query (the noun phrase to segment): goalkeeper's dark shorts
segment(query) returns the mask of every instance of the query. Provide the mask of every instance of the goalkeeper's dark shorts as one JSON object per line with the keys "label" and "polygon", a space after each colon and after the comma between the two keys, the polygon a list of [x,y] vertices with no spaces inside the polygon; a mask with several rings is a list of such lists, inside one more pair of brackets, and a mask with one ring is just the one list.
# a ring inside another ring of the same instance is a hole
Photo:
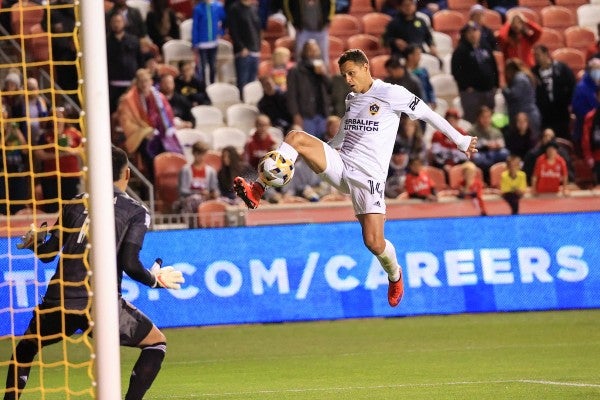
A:
{"label": "goalkeeper's dark shorts", "polygon": [[[91,336],[92,332],[89,328],[89,314],[87,310],[72,310],[61,307],[59,303],[44,300],[34,311],[25,335],[35,334],[41,341],[41,345],[46,346],[60,341],[80,331]],[[153,324],[151,320],[134,306],[120,297],[119,302],[119,322],[120,346],[136,347],[151,331]],[[31,337],[27,339],[35,339]]]}

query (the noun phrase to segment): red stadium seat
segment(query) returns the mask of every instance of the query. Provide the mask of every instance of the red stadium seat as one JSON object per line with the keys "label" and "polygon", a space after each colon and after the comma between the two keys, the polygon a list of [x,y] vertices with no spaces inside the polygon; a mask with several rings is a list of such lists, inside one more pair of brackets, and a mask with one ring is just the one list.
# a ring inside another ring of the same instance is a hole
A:
{"label": "red stadium seat", "polygon": [[586,66],[586,62],[585,55],[582,51],[572,48],[565,47],[555,50],[551,53],[553,59],[563,62],[569,66],[573,71],[576,76],[580,71],[584,70]]}
{"label": "red stadium seat", "polygon": [[568,47],[575,48],[585,52],[589,47],[595,43],[596,39],[593,31],[588,28],[576,26],[568,27],[564,32],[565,40],[565,45]]}
{"label": "red stadium seat", "polygon": [[181,170],[187,162],[185,156],[179,153],[165,152],[158,155],[154,158],[155,182],[155,191],[157,206],[157,211],[165,213],[170,213],[173,202],[179,198],[178,182],[179,174]]}
{"label": "red stadium seat", "polygon": [[444,170],[436,167],[430,166],[424,166],[423,169],[429,178],[433,180],[436,190],[440,191],[441,190],[446,190],[448,187]]}
{"label": "red stadium seat", "polygon": [[453,40],[453,44],[455,47],[458,42],[460,35],[459,33],[462,27],[466,24],[467,20],[459,11],[446,10],[437,11],[433,16],[432,22],[434,30],[448,34]]}
{"label": "red stadium seat", "polygon": [[515,14],[521,14],[525,16],[528,20],[532,20],[540,25],[541,19],[538,11],[532,9],[527,7],[516,7],[509,9],[506,13],[506,19],[510,22]]}
{"label": "red stadium seat", "polygon": [[288,31],[287,26],[283,19],[275,16],[270,16],[267,20],[267,25],[263,33],[263,39],[267,41],[274,50],[275,46],[275,41],[280,38],[288,35]]}
{"label": "red stadium seat", "polygon": [[372,76],[376,78],[383,79],[387,74],[385,67],[385,62],[391,57],[388,55],[379,55],[370,59],[369,63]]}
{"label": "red stadium seat", "polygon": [[223,227],[227,225],[226,220],[226,215],[227,203],[219,200],[208,200],[201,203],[198,207],[198,227],[204,228]]}
{"label": "red stadium seat", "polygon": [[495,11],[496,10],[485,9],[483,13],[482,23],[487,27],[493,31],[497,31],[502,25],[502,18],[499,12]]}
{"label": "red stadium seat", "polygon": [[576,15],[572,11],[565,7],[559,6],[548,6],[543,8],[540,12],[541,17],[542,21],[542,26],[559,30],[563,30],[569,27],[573,26],[577,24]]}
{"label": "red stadium seat", "polygon": [[343,40],[337,37],[329,35],[329,58],[331,59],[335,58],[336,59],[343,53],[346,48],[346,42]]}
{"label": "red stadium seat", "polygon": [[358,34],[352,36],[348,38],[347,43],[348,49],[357,48],[363,50],[368,58],[383,54],[384,48],[382,47],[380,39],[372,35],[364,34]]}
{"label": "red stadium seat", "polygon": [[347,40],[351,36],[357,34],[362,33],[362,27],[360,21],[357,17],[351,15],[341,14],[335,14],[332,18],[330,24],[329,31],[329,35],[335,36],[343,40]]}
{"label": "red stadium seat", "polygon": [[506,170],[508,165],[504,161],[493,164],[490,168],[489,172],[490,178],[490,186],[493,188],[498,189],[500,188],[501,178],[502,172]]}
{"label": "red stadium seat", "polygon": [[376,12],[365,14],[361,19],[363,27],[363,32],[367,34],[373,35],[379,37],[383,34],[388,24],[392,18],[388,14]]}
{"label": "red stadium seat", "polygon": [[559,48],[565,47],[564,39],[560,31],[552,28],[543,27],[541,35],[539,39],[536,44],[541,44],[546,46],[551,52]]}
{"label": "red stadium seat", "polygon": [[526,7],[539,13],[541,9],[552,4],[551,1],[547,0],[519,0],[518,3],[520,7]]}

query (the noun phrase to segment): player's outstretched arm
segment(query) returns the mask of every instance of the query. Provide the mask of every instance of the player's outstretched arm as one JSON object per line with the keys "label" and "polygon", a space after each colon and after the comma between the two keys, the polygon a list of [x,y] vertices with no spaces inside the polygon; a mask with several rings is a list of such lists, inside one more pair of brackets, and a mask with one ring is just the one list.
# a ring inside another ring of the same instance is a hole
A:
{"label": "player's outstretched arm", "polygon": [[177,271],[172,267],[161,268],[162,260],[158,259],[149,270],[145,268],[139,259],[140,246],[129,242],[125,242],[122,247],[118,257],[118,262],[128,276],[137,281],[150,287],[160,287],[172,289],[179,289],[181,283],[185,283],[182,275],[181,271]]}
{"label": "player's outstretched arm", "polygon": [[177,271],[171,266],[162,267],[162,259],[157,258],[154,263],[150,271],[154,276],[156,280],[155,287],[160,287],[170,289],[181,289],[181,284],[185,282],[181,271]]}
{"label": "player's outstretched arm", "polygon": [[431,124],[435,128],[440,131],[457,145],[458,149],[462,151],[470,158],[473,153],[477,152],[476,146],[477,144],[477,138],[475,137],[463,135],[459,132],[444,118],[426,105],[423,105],[423,111],[422,119]]}

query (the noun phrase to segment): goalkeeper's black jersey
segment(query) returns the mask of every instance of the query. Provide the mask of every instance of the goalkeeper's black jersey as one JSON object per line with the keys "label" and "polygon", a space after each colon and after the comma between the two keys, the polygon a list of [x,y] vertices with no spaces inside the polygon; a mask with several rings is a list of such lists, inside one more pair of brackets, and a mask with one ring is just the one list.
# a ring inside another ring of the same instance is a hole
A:
{"label": "goalkeeper's black jersey", "polygon": [[[60,218],[52,233],[52,238],[47,241],[49,246],[41,247],[38,252],[42,261],[45,255],[50,255],[62,248],[56,271],[51,280],[44,298],[46,301],[57,302],[64,298],[64,307],[70,309],[85,309],[88,305],[88,293],[91,289],[88,273],[90,269],[87,263],[89,259],[89,252],[87,248],[89,223],[88,212],[83,201],[77,201],[63,206]],[[144,206],[119,190],[114,188],[114,200],[116,247],[117,255],[125,241],[141,247],[150,221],[150,215]],[[123,272],[123,265],[117,265],[118,289],[121,294],[121,283]],[[83,200],[87,194],[78,195],[74,200]]]}

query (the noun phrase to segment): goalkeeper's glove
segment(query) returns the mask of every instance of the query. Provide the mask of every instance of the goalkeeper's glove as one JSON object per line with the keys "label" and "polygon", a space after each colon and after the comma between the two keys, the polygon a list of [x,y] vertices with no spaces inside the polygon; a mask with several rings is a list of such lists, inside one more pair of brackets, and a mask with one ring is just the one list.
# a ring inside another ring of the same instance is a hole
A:
{"label": "goalkeeper's glove", "polygon": [[21,242],[15,246],[19,249],[29,249],[33,251],[36,246],[43,244],[46,240],[48,232],[47,226],[47,222],[44,221],[38,229],[33,224],[28,232],[21,237]]}
{"label": "goalkeeper's glove", "polygon": [[157,258],[154,263],[150,270],[150,271],[154,276],[156,281],[153,287],[160,287],[170,289],[181,289],[181,284],[185,282],[184,278],[181,271],[175,270],[172,266],[168,266],[161,268],[162,263],[162,259]]}

